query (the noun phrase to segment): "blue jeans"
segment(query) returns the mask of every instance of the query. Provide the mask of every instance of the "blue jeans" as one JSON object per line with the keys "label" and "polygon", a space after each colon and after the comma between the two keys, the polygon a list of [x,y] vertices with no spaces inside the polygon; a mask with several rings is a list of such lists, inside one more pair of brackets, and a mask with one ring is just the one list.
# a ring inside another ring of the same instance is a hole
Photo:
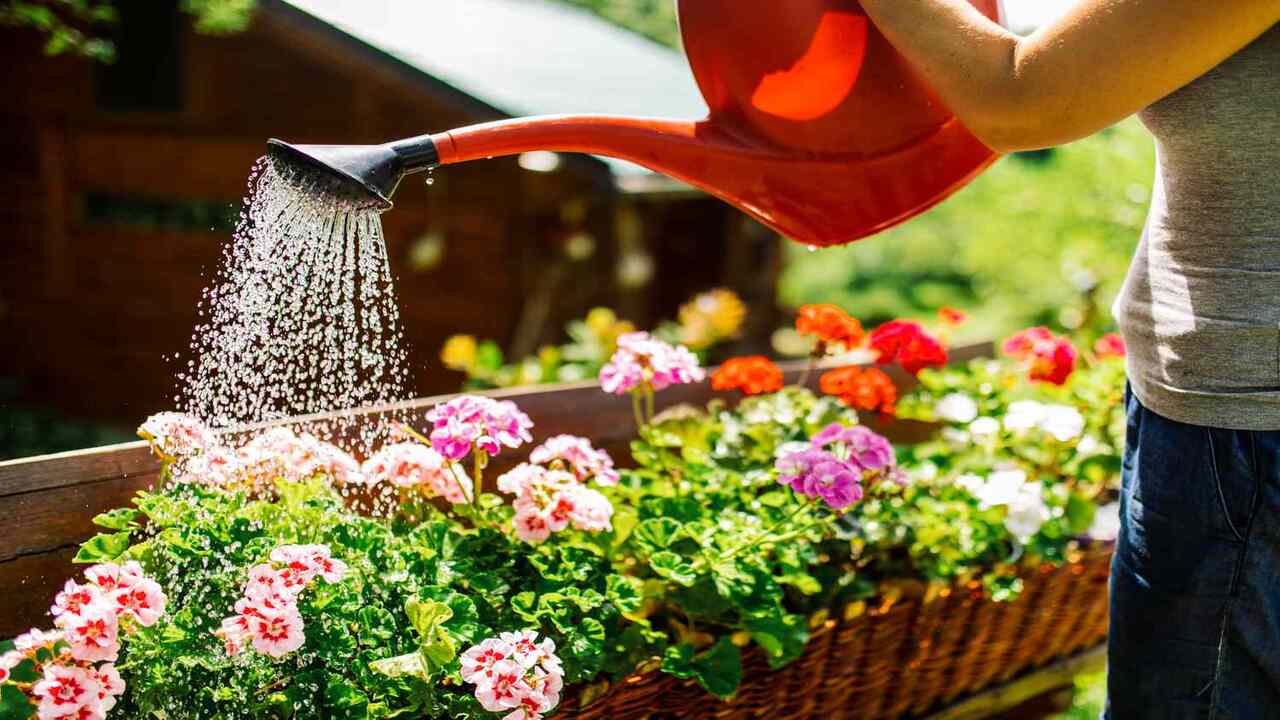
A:
{"label": "blue jeans", "polygon": [[1122,476],[1121,527],[1111,571],[1108,688],[1108,708],[1103,717],[1113,720],[1182,719],[1239,720],[1280,716],[1280,432],[1250,432],[1196,426],[1169,420],[1145,408],[1130,391],[1126,393],[1127,431]]}

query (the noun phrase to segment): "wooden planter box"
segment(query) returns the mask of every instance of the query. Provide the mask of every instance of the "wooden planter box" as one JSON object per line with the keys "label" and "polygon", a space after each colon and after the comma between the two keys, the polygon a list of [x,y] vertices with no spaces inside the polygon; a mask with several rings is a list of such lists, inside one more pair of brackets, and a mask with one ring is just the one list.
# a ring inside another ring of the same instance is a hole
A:
{"label": "wooden planter box", "polygon": [[[733,700],[722,703],[693,685],[655,671],[637,673],[610,687],[599,685],[568,691],[556,717],[603,719],[658,717],[699,718],[888,718],[914,716],[973,693],[999,686],[988,707],[995,711],[1010,708],[1034,689],[1047,690],[1071,683],[1066,672],[1079,663],[1061,660],[1104,641],[1107,615],[1105,586],[1110,550],[1104,547],[1082,552],[1068,565],[1027,570],[1023,595],[1012,603],[992,603],[973,587],[957,586],[925,596],[924,590],[839,609],[813,619],[813,636],[803,657],[780,671],[770,672],[761,657],[748,654],[744,684]],[[49,623],[47,609],[58,589],[79,570],[71,561],[81,543],[95,533],[91,518],[103,511],[128,505],[135,493],[156,483],[160,469],[145,443],[139,442],[0,463],[0,588],[4,593],[0,639]],[[516,401],[534,422],[535,443],[561,432],[585,436],[621,460],[634,431],[629,401],[602,393],[593,382],[561,386],[497,391],[487,394]],[[906,420],[882,424],[870,418],[867,423],[897,443],[920,441],[932,431],[931,426]],[[659,394],[660,407],[681,403],[704,404],[714,395],[707,384],[671,388]],[[417,419],[444,398],[427,398],[392,406]],[[990,354],[989,344],[956,349],[952,357],[958,361]],[[788,381],[796,382],[802,368],[797,363],[783,367]],[[1035,681],[1029,683],[1025,673],[1044,666],[1052,669]],[[899,373],[895,378],[904,389],[912,379]],[[501,457],[499,471],[517,459]],[[373,415],[378,411],[350,411],[355,416]],[[1007,683],[1020,677],[1015,693]],[[984,717],[968,713],[946,717]]]}

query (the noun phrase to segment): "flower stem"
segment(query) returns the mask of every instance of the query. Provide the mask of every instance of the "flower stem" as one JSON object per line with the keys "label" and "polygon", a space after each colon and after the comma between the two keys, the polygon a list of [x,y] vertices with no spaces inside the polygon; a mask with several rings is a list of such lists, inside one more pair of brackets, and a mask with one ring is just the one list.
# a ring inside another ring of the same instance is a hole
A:
{"label": "flower stem", "polygon": [[638,432],[645,424],[641,408],[641,398],[638,390],[633,389],[630,393],[632,400],[632,406],[633,414],[636,426]]}
{"label": "flower stem", "polygon": [[421,443],[430,447],[431,443],[430,439],[415,430],[406,423],[397,423],[400,430]]}
{"label": "flower stem", "polygon": [[[754,547],[764,541],[775,531],[795,518],[801,511],[814,507],[815,500],[811,499],[806,502],[802,502],[788,515],[776,521],[750,541],[739,545],[720,557],[721,562],[732,558],[744,551]],[[777,540],[786,539],[795,534],[780,536]],[[801,532],[809,529],[812,525],[802,528]]]}
{"label": "flower stem", "polygon": [[646,420],[647,424],[651,424],[655,415],[654,410],[654,400],[655,392],[651,384],[647,383],[644,386],[644,392],[646,416]]}
{"label": "flower stem", "polygon": [[469,492],[467,487],[457,473],[455,469],[455,463],[446,459],[445,463],[449,473],[461,491],[464,499],[468,496]]}
{"label": "flower stem", "polygon": [[483,472],[488,463],[488,456],[484,451],[477,449],[473,451],[473,475],[474,491],[472,500],[473,504],[476,508],[480,508],[480,498],[482,490],[482,484]]}
{"label": "flower stem", "polygon": [[819,341],[808,357],[808,361],[798,381],[797,385],[802,388],[806,387],[810,376],[815,368],[818,359],[826,354],[826,347],[824,341]]}

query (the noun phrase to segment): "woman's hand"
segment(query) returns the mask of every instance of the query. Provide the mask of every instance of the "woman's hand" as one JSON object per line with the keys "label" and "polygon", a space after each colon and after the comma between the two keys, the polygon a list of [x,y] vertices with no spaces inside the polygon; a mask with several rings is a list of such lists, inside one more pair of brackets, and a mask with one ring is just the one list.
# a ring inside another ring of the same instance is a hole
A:
{"label": "woman's hand", "polygon": [[896,48],[912,61],[961,121],[987,145],[1003,152],[1052,146],[1087,136],[1142,109],[1209,71],[1280,21],[1280,0],[1081,0],[1066,16],[1022,39],[987,19],[965,0],[861,0],[865,11]]}

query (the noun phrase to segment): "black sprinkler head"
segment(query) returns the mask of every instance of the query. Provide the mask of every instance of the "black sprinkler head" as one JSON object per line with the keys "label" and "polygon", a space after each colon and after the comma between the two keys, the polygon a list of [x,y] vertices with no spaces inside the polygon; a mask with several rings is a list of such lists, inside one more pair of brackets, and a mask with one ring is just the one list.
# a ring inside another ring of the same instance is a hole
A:
{"label": "black sprinkler head", "polygon": [[268,141],[268,152],[272,158],[320,171],[350,187],[354,191],[366,193],[384,211],[392,207],[391,198],[404,175],[429,169],[438,165],[438,152],[429,134],[379,145],[295,145],[273,138]]}

